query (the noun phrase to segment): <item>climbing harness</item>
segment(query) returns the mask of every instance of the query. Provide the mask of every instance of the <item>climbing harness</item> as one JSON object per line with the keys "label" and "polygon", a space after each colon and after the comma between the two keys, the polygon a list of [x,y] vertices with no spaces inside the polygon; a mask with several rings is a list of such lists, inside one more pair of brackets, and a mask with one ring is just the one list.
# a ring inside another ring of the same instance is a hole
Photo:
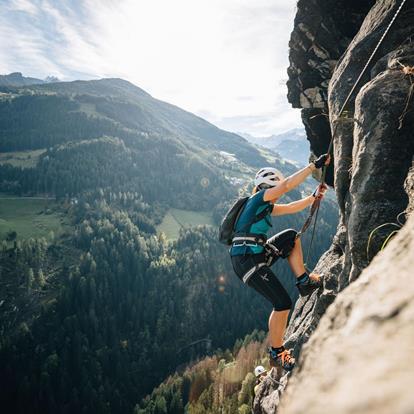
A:
{"label": "climbing harness", "polygon": [[232,244],[234,247],[249,246],[255,247],[258,246],[264,246],[266,242],[266,237],[263,235],[253,234],[248,233],[244,234],[239,234],[235,237],[232,240]]}
{"label": "climbing harness", "polygon": [[233,246],[236,247],[253,247],[262,246],[264,249],[264,261],[255,265],[245,273],[242,277],[243,282],[247,283],[251,276],[262,267],[266,266],[270,267],[278,257],[282,256],[282,252],[275,246],[271,243],[267,243],[267,239],[264,235],[250,234],[247,233],[239,235],[233,238]]}
{"label": "climbing harness", "polygon": [[[393,16],[373,51],[345,99],[336,118],[333,121],[333,127],[331,133],[331,137],[327,152],[327,155],[331,153],[333,146],[333,142],[336,132],[338,126],[338,122],[344,111],[355,90],[385,38],[407,0],[402,0],[400,5]],[[320,199],[316,198],[311,207],[309,215],[304,224],[301,230],[298,234],[298,237],[304,233],[311,224],[314,216],[315,218],[313,224],[311,240],[308,247],[305,264],[308,262],[309,256],[314,239],[320,204]],[[322,169],[321,185],[325,184],[327,166],[323,166]]]}
{"label": "climbing harness", "polygon": [[257,264],[250,269],[243,275],[242,279],[245,284],[255,272],[264,266],[270,266],[276,258],[281,256],[281,252],[272,243],[267,243],[267,239],[264,235],[250,234],[239,235],[233,238],[232,242],[234,247],[252,247],[263,246],[265,253],[265,261]]}

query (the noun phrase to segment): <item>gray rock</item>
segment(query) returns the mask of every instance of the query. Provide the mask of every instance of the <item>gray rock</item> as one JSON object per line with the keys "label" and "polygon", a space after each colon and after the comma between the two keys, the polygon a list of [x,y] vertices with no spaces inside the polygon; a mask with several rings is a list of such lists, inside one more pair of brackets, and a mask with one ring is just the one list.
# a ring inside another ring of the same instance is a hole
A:
{"label": "gray rock", "polygon": [[272,368],[268,375],[260,385],[256,393],[253,405],[253,414],[272,414],[275,412],[280,401],[280,397],[286,386],[287,382],[287,376],[281,377],[281,372],[276,369],[277,368]]}
{"label": "gray rock", "polygon": [[[347,109],[349,118],[342,120],[337,120],[339,110],[354,83],[378,41],[400,2],[393,0],[378,1],[367,16],[360,30],[351,43],[331,79],[329,90],[329,109],[332,128],[337,127],[334,141],[335,167],[335,186],[341,213],[341,221],[346,229],[347,241],[343,249],[349,249],[351,270],[348,277],[350,281],[356,279],[363,268],[368,265],[367,248],[368,238],[371,231],[382,224],[396,222],[396,216],[406,208],[408,199],[404,191],[403,184],[411,165],[414,149],[411,133],[414,123],[413,112],[408,112],[399,130],[399,118],[404,109],[410,85],[410,79],[402,73],[400,66],[395,64],[395,56],[399,56],[406,64],[414,65],[414,44],[405,41],[412,31],[412,16],[414,7],[412,3],[403,9],[373,61],[374,72],[369,70],[358,86],[356,100],[352,99]],[[378,251],[386,235],[390,233],[390,226],[380,230],[372,245],[373,252]],[[378,71],[382,65],[383,71]]]}
{"label": "gray rock", "polygon": [[[302,117],[313,154],[320,155],[326,152],[331,136],[328,119],[324,114],[328,114],[328,94],[327,86],[337,62],[358,30],[364,18],[374,1],[324,0],[298,0],[294,29],[289,44],[290,51],[289,56],[290,64],[288,70],[289,79],[287,83],[288,89],[288,99],[295,108],[303,108]],[[329,167],[327,175],[327,183],[333,186],[333,169]]]}
{"label": "gray rock", "polygon": [[407,178],[404,187],[407,194],[409,198],[409,203],[407,206],[406,213],[407,215],[411,214],[414,210],[414,166],[412,166],[407,176]]}
{"label": "gray rock", "polygon": [[278,414],[316,414],[333,413],[337,414],[380,413],[408,414],[414,412],[414,395],[411,390],[414,379],[414,289],[411,266],[414,259],[414,216],[411,216],[405,227],[390,243],[387,249],[378,254],[369,267],[365,269],[358,280],[341,292],[322,318],[319,325],[308,342],[303,348],[298,369],[294,372],[278,410]]}

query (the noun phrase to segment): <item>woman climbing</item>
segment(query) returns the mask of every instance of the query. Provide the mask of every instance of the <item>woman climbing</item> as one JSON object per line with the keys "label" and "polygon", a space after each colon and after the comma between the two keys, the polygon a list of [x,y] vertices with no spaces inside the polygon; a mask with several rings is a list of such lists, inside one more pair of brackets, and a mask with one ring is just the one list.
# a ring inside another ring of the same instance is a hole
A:
{"label": "woman climbing", "polygon": [[233,242],[230,251],[234,271],[241,280],[271,302],[273,309],[268,320],[270,346],[269,350],[270,366],[280,366],[290,371],[296,363],[289,350],[284,348],[283,339],[288,317],[292,304],[290,297],[269,267],[280,257],[286,258],[296,278],[296,285],[301,296],[305,296],[321,286],[322,282],[321,276],[315,273],[308,274],[304,267],[301,243],[296,231],[292,229],[285,230],[266,240],[266,234],[271,226],[270,215],[281,215],[292,214],[300,211],[312,204],[316,197],[321,198],[326,190],[326,185],[320,186],[312,195],[288,204],[282,204],[276,203],[279,198],[299,185],[315,170],[329,164],[330,158],[329,154],[324,154],[304,168],[285,179],[279,171],[273,168],[263,168],[257,172],[252,196],[247,201],[235,225]]}

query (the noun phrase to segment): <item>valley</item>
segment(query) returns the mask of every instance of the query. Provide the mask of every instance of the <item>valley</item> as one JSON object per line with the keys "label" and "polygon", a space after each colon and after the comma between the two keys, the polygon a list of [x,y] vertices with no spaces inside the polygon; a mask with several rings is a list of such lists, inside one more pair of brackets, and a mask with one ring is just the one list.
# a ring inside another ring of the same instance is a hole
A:
{"label": "valley", "polygon": [[[234,198],[251,190],[251,178],[259,166],[273,165],[288,176],[298,168],[268,150],[256,148],[238,135],[224,131],[196,116],[152,97],[141,89],[121,79],[102,79],[95,81],[63,82],[0,88],[3,93],[0,102],[0,192],[5,195],[0,200],[1,237],[9,238],[0,251],[0,282],[2,290],[0,310],[2,339],[0,353],[2,399],[16,412],[24,412],[35,406],[35,412],[68,412],[131,413],[132,409],[178,366],[190,363],[190,355],[178,350],[201,338],[210,338],[212,350],[232,348],[239,338],[266,327],[263,317],[269,306],[264,299],[243,287],[233,273],[227,250],[217,239],[217,226]],[[328,245],[337,223],[337,205],[327,197],[311,258],[313,262]],[[299,227],[305,219],[306,211],[296,216],[274,219],[274,233],[286,227]],[[295,294],[294,281],[286,265],[281,262],[276,271],[291,293]],[[283,198],[286,203],[314,190],[310,181]],[[202,358],[207,351],[201,348],[194,351],[191,358]],[[17,387],[22,390],[19,402],[12,398]]]}

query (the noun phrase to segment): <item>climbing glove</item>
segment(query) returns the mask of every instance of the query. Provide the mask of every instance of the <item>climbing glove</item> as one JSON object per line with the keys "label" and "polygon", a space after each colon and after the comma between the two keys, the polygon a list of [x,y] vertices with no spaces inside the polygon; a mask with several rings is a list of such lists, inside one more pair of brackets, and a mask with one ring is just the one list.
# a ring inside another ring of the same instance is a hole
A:
{"label": "climbing glove", "polygon": [[329,154],[324,154],[320,156],[315,160],[313,162],[316,168],[319,169],[323,167],[326,163],[330,157],[329,158]]}

